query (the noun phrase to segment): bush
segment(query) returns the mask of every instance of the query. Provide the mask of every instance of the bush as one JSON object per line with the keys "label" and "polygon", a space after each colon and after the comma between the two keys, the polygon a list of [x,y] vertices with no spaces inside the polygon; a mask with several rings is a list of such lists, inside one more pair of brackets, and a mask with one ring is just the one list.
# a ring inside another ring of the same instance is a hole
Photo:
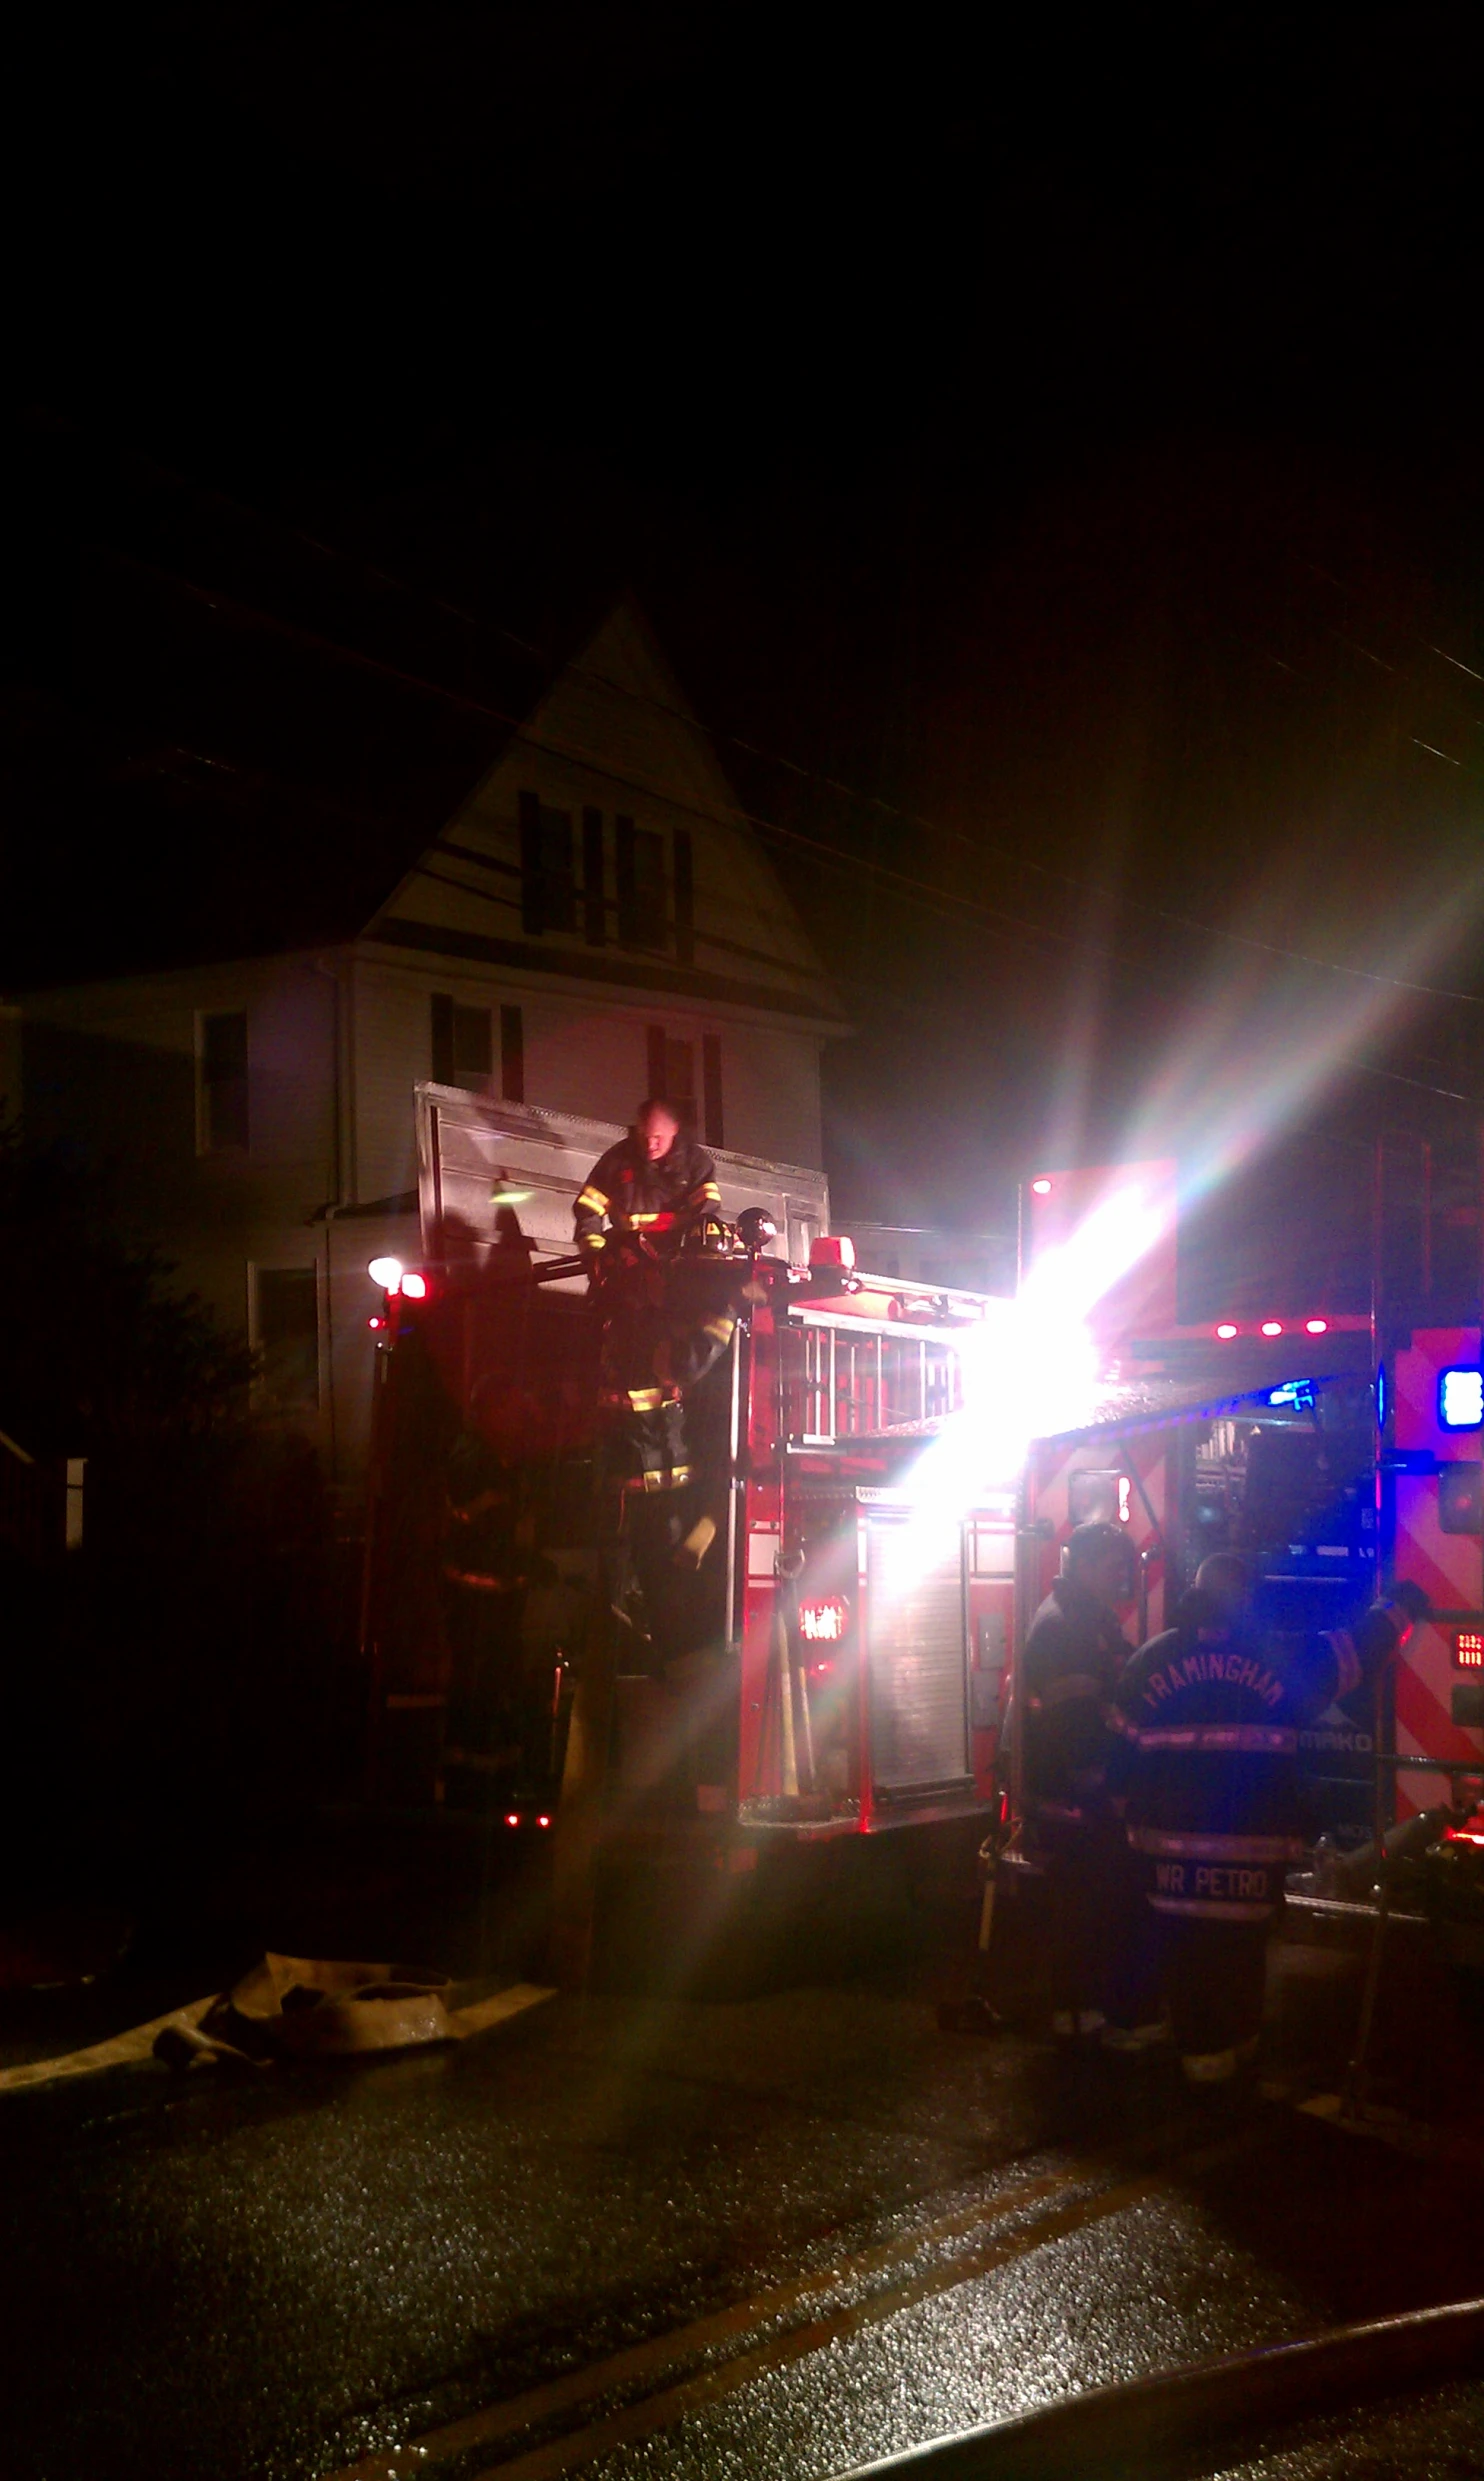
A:
{"label": "bush", "polygon": [[333,1635],[330,1512],[312,1446],[298,1435],[258,1423],[248,1409],[252,1354],[198,1299],[174,1291],[169,1263],[125,1234],[96,1184],[60,1151],[33,1147],[14,1126],[0,1127],[0,1237],[11,1305],[0,1334],[0,1427],[34,1455],[88,1457],[84,1548],[58,1566],[0,1577],[14,1624],[7,1632],[8,1727],[0,1754],[0,1815],[10,1848],[1,1878],[37,1886],[122,1863],[126,1874],[178,1868],[181,1850],[230,1836],[243,1816],[306,1800],[324,1781]]}

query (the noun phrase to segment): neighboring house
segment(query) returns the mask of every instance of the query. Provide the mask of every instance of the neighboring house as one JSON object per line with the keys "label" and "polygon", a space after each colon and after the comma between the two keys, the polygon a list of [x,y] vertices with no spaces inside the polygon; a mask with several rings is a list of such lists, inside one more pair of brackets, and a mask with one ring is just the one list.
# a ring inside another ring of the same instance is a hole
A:
{"label": "neighboring house", "polygon": [[[819,962],[707,740],[635,609],[624,603],[548,683],[485,732],[469,792],[408,824],[399,853],[383,817],[367,851],[299,799],[298,855],[281,829],[266,893],[253,889],[249,854],[233,853],[234,894],[198,903],[194,962],[175,937],[169,962],[23,993],[21,1101],[28,1128],[113,1163],[123,1210],[179,1263],[182,1279],[248,1332],[263,1354],[263,1400],[313,1427],[339,1480],[352,1485],[365,1452],[371,1359],[367,1259],[380,1248],[416,1255],[414,1087],[427,1080],[545,1112],[621,1124],[645,1092],[665,1095],[710,1145],[818,1170],[821,1045],[848,1029]],[[297,870],[313,856],[313,901],[290,900]],[[341,883],[324,869],[323,848],[351,851]],[[199,714],[181,760],[204,764]],[[203,851],[198,809],[179,852]]]}

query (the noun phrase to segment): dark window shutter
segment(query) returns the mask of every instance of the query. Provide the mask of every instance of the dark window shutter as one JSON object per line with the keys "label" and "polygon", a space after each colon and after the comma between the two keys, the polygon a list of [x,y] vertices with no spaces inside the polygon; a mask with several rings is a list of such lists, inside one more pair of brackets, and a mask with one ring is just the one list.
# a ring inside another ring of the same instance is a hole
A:
{"label": "dark window shutter", "polygon": [[454,1055],[453,1002],[450,996],[435,993],[431,999],[431,1057],[433,1082],[451,1086],[454,1081]]}
{"label": "dark window shutter", "polygon": [[665,1029],[661,1026],[649,1026],[647,1030],[647,1070],[646,1093],[648,1099],[667,1100],[667,1051]]}
{"label": "dark window shutter", "polygon": [[572,813],[542,806],[539,813],[541,894],[540,898],[543,930],[571,932],[575,927],[574,841]]}
{"label": "dark window shutter", "polygon": [[632,946],[636,911],[636,879],[635,866],[636,836],[633,818],[620,815],[615,818],[615,874],[618,938],[621,945]]}
{"label": "dark window shutter", "polygon": [[587,943],[596,946],[604,945],[606,936],[603,817],[600,810],[586,807],[583,812],[583,912],[584,934]]}
{"label": "dark window shutter", "polygon": [[678,962],[689,965],[694,960],[694,896],[692,835],[688,829],[676,829],[673,838],[673,891],[675,930],[675,951]]}
{"label": "dark window shutter", "polygon": [[203,1021],[201,1071],[205,1105],[205,1142],[207,1151],[246,1149],[249,1144],[249,1081],[247,1019],[245,1010],[208,1015]]}
{"label": "dark window shutter", "polygon": [[500,1011],[501,1087],[503,1099],[522,1103],[525,1099],[524,1076],[523,1012],[519,1005],[502,1005]]}
{"label": "dark window shutter", "polygon": [[542,858],[541,813],[539,797],[536,793],[522,791],[518,797],[522,890],[522,926],[527,933],[538,935],[546,928]]}
{"label": "dark window shutter", "polygon": [[719,1036],[706,1033],[703,1037],[703,1123],[705,1140],[708,1145],[718,1147],[724,1145],[721,1046]]}

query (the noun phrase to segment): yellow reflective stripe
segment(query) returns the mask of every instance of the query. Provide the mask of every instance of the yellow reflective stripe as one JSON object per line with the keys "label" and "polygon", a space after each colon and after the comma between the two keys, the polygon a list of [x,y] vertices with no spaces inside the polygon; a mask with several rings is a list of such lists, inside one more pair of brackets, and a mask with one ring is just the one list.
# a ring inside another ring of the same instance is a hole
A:
{"label": "yellow reflective stripe", "polygon": [[702,1332],[723,1344],[729,1342],[734,1330],[735,1322],[730,1316],[720,1316],[705,1323]]}
{"label": "yellow reflective stripe", "polygon": [[714,1180],[708,1178],[693,1190],[689,1202],[693,1204],[706,1203],[720,1204],[720,1191]]}
{"label": "yellow reflective stripe", "polygon": [[1273,1864],[1301,1859],[1305,1848],[1298,1838],[1279,1835],[1245,1835],[1237,1833],[1162,1830],[1146,1826],[1135,1826],[1128,1829],[1128,1840],[1133,1849],[1150,1856],[1187,1859],[1213,1863]]}
{"label": "yellow reflective stripe", "polygon": [[576,1201],[576,1211],[590,1211],[601,1214],[607,1210],[610,1202],[607,1196],[595,1187],[590,1185],[581,1192]]}
{"label": "yellow reflective stripe", "polygon": [[627,1401],[632,1409],[639,1412],[650,1411],[658,1408],[664,1400],[663,1392],[658,1386],[627,1390]]}
{"label": "yellow reflective stripe", "polygon": [[624,1218],[626,1225],[632,1229],[646,1228],[658,1224],[662,1219],[661,1212],[630,1212]]}
{"label": "yellow reflective stripe", "polygon": [[1158,1896],[1149,1896],[1147,1900],[1151,1908],[1164,1914],[1215,1921],[1240,1922],[1267,1922],[1276,1908],[1275,1902],[1250,1902]]}
{"label": "yellow reflective stripe", "polygon": [[631,1478],[626,1486],[628,1490],[647,1494],[679,1488],[688,1484],[691,1478],[691,1469],[688,1465],[674,1467],[670,1472],[652,1471]]}
{"label": "yellow reflective stripe", "polygon": [[596,1251],[606,1247],[606,1236],[598,1232],[588,1232],[578,1236],[578,1245],[580,1249]]}

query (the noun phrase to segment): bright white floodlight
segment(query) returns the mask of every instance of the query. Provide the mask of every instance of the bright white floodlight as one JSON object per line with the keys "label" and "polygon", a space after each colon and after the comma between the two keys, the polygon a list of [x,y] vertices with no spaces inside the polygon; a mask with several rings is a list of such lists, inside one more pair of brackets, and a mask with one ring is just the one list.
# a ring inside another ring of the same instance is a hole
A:
{"label": "bright white floodlight", "polygon": [[403,1272],[402,1262],[394,1256],[386,1255],[375,1258],[369,1262],[367,1271],[371,1280],[385,1290],[394,1291],[400,1284]]}

